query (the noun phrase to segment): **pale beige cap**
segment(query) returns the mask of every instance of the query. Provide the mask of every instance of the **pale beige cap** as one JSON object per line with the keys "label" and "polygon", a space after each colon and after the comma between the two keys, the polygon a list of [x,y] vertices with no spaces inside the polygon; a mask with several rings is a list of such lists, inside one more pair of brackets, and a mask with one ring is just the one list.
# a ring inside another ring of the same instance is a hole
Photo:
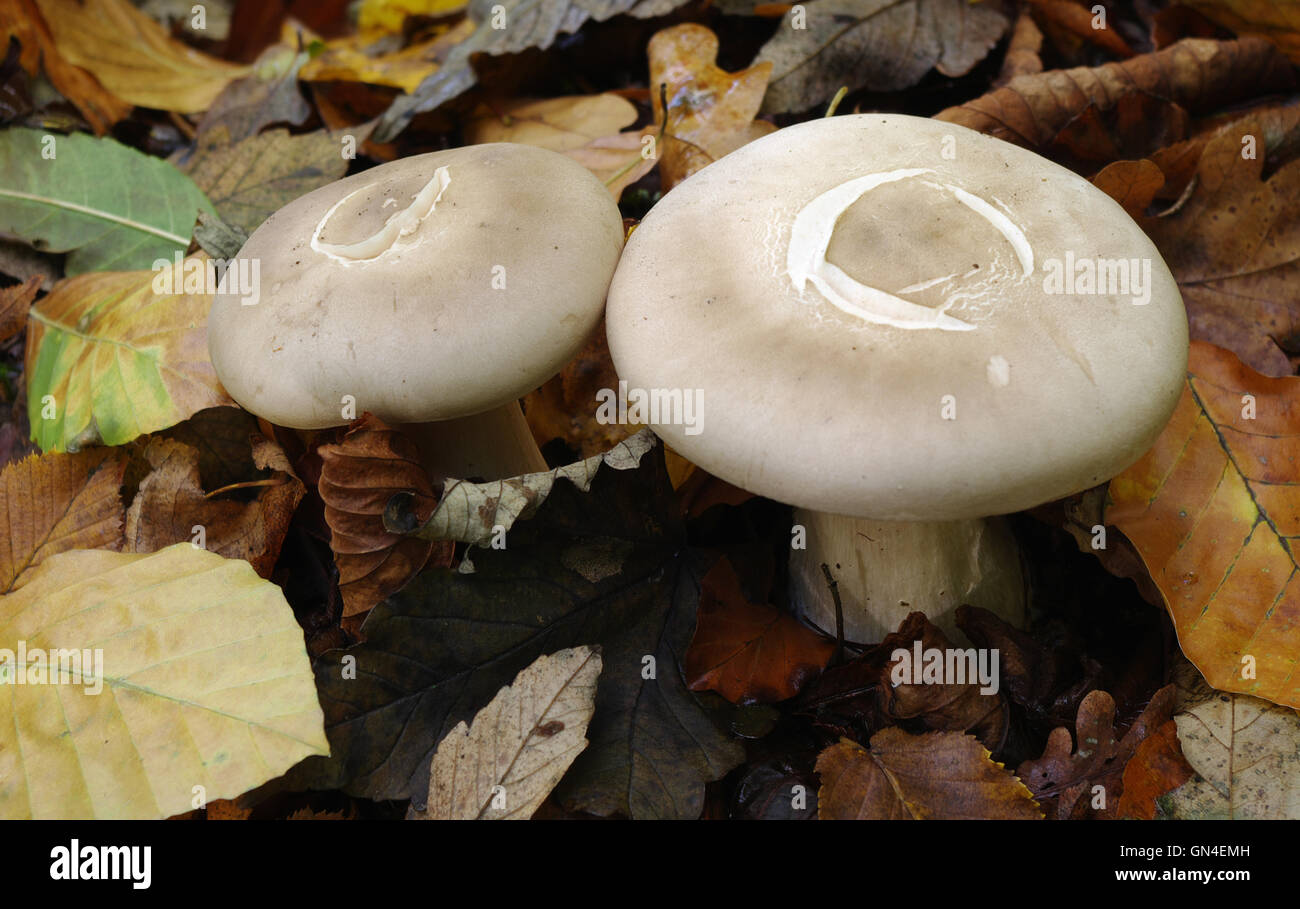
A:
{"label": "pale beige cap", "polygon": [[[1180,399],[1189,345],[1186,315],[1176,283],[1152,243],[1118,204],[1081,177],[1029,151],[951,124],[900,115],[853,115],[802,123],[755,141],[693,175],[655,206],[630,238],[610,288],[606,328],[615,367],[630,389],[699,391],[703,411],[690,423],[660,415],[653,428],[682,455],[733,484],[780,501],[827,512],[886,520],[952,520],[1012,512],[1091,487],[1122,471],[1151,445]],[[1078,284],[1089,268],[1102,270],[1105,293]]]}
{"label": "pale beige cap", "polygon": [[424,422],[468,416],[506,404],[544,382],[575,354],[601,318],[606,291],[623,243],[622,219],[610,194],[594,175],[564,155],[523,145],[496,142],[404,158],[337,181],[291,202],[267,219],[245,243],[238,257],[256,262],[261,278],[257,303],[245,306],[243,292],[218,294],[209,317],[209,354],[224,387],[243,407],[275,423],[296,428],[319,428],[343,424],[343,396],[353,396],[357,416],[366,410],[390,422]]}

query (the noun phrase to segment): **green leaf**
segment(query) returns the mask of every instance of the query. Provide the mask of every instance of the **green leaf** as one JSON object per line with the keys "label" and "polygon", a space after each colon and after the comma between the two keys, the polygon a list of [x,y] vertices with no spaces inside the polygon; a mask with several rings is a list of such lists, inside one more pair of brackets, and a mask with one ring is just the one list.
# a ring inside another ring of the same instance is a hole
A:
{"label": "green leaf", "polygon": [[[473,574],[431,569],[374,609],[364,626],[365,644],[324,654],[315,666],[333,757],[307,761],[290,776],[291,783],[316,788],[342,788],[375,800],[410,798],[416,811],[424,808],[434,746],[462,721],[467,721],[538,656],[568,647],[600,644],[605,657],[587,749],[567,776],[574,799],[602,814],[620,810],[635,817],[695,818],[701,811],[705,783],[724,774],[744,757],[739,745],[718,729],[683,681],[680,662],[692,632],[698,600],[698,559],[687,546],[659,444],[634,466],[609,464],[597,471],[586,494],[570,483],[556,483],[534,517],[514,524],[505,550],[475,550]],[[645,655],[656,656],[654,678],[644,678]],[[353,678],[344,677],[349,658],[355,659]]]}
{"label": "green leaf", "polygon": [[214,210],[197,186],[174,166],[109,139],[77,134],[58,136],[31,129],[15,128],[0,132],[0,172],[5,176],[0,191],[0,232],[15,236],[43,251],[69,252],[65,269],[68,276],[90,271],[142,269],[187,248],[198,212]]}
{"label": "green leaf", "polygon": [[183,542],[146,556],[88,549],[60,553],[44,560],[22,587],[0,599],[0,717],[0,818],[163,818],[189,810],[199,792],[207,799],[231,798],[276,777],[307,756],[328,753],[301,630],[279,587],[258,577],[246,561],[223,558]]}

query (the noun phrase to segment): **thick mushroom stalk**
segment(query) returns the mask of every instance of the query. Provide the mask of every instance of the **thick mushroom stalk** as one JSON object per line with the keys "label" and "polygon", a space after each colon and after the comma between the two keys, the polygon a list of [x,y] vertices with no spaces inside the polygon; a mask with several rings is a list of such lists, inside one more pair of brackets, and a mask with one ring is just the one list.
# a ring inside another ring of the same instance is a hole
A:
{"label": "thick mushroom stalk", "polygon": [[434,422],[400,424],[396,427],[412,439],[420,450],[423,464],[431,476],[495,480],[546,470],[547,466],[517,400],[500,407],[471,416]]}
{"label": "thick mushroom stalk", "polygon": [[981,518],[950,522],[885,522],[796,509],[793,522],[804,530],[805,547],[792,549],[790,564],[791,601],[807,622],[834,636],[837,630],[835,604],[822,564],[830,571],[841,606],[844,640],[862,643],[878,642],[897,629],[908,613],[920,610],[952,640],[959,640],[952,614],[963,604],[985,608],[1016,627],[1023,627],[1026,616],[1027,591],[1019,548],[1003,518]]}

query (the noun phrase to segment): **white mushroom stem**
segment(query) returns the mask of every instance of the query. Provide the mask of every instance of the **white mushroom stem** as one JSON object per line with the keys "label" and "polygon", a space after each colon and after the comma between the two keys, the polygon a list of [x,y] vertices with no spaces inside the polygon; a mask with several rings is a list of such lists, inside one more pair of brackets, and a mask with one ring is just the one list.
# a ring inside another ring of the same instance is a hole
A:
{"label": "white mushroom stem", "polygon": [[1018,547],[1004,519],[984,518],[952,522],[884,522],[795,509],[794,521],[806,529],[806,548],[792,550],[790,566],[791,601],[806,620],[833,636],[837,633],[834,600],[821,566],[826,563],[835,581],[842,608],[845,641],[875,644],[897,629],[908,612],[921,611],[955,643],[962,640],[954,621],[955,608],[964,604],[986,608],[1014,626],[1023,627],[1026,616],[1026,587]]}
{"label": "white mushroom stem", "polygon": [[463,479],[477,477],[487,480],[503,479],[548,469],[517,400],[477,415],[448,420],[413,424],[400,424],[396,427],[414,441],[431,476]]}

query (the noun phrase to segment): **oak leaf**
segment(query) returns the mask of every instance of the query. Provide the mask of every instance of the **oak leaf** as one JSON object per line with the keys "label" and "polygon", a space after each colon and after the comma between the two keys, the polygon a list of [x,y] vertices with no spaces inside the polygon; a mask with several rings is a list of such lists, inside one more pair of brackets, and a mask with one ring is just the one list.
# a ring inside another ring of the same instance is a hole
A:
{"label": "oak leaf", "polygon": [[[703,25],[683,24],[657,32],[649,43],[650,81],[655,124],[663,124],[664,134],[658,153],[662,188],[667,191],[698,170],[751,141],[776,130],[774,124],[756,120],[773,66],[763,61],[741,71],[731,74],[716,66],[719,44],[717,36]],[[662,108],[666,98],[667,112]]]}

